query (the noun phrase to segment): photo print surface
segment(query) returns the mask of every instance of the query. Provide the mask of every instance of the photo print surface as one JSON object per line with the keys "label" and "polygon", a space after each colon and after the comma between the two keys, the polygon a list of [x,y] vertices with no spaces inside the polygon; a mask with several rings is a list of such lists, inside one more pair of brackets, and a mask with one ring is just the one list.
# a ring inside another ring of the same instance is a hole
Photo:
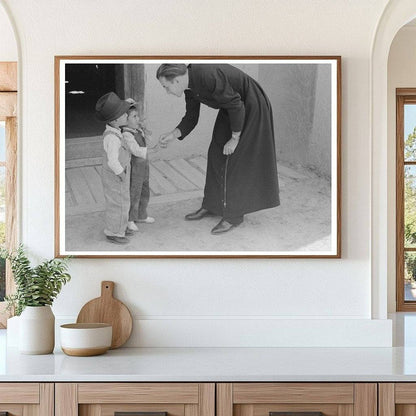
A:
{"label": "photo print surface", "polygon": [[176,57],[156,58],[76,57],[55,57],[56,85],[56,254],[86,257],[340,257],[340,57],[245,57],[234,58]]}

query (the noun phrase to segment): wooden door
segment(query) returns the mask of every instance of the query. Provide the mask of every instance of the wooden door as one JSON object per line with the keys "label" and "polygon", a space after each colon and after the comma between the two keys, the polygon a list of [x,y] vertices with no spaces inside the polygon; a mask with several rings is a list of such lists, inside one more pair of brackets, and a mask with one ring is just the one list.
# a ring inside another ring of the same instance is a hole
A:
{"label": "wooden door", "polygon": [[379,383],[379,416],[412,416],[416,415],[416,383]]}
{"label": "wooden door", "polygon": [[0,383],[0,414],[4,414],[10,416],[54,416],[54,387],[53,383]]}
{"label": "wooden door", "polygon": [[133,416],[136,412],[142,416],[215,416],[215,385],[211,383],[76,383],[57,383],[55,389],[56,416],[113,416],[117,414],[129,413]]}

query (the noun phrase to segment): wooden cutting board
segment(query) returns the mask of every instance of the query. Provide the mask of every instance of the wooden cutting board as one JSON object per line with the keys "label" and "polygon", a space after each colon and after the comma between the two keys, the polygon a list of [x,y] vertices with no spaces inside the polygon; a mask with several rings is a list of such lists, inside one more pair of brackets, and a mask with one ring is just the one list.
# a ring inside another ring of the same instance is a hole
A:
{"label": "wooden cutting board", "polygon": [[101,296],[90,301],[83,306],[77,317],[77,323],[107,323],[112,325],[112,339],[111,350],[121,346],[127,341],[131,334],[132,330],[132,317],[127,307],[120,301],[114,298],[113,294],[115,283],[111,281],[103,281],[101,284]]}

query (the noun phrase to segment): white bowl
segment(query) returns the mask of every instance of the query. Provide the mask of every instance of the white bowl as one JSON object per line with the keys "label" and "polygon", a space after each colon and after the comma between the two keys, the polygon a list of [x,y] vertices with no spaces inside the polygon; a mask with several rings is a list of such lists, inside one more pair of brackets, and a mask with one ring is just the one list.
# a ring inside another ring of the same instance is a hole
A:
{"label": "white bowl", "polygon": [[60,332],[61,348],[67,355],[76,356],[90,356],[103,354],[111,347],[112,335],[112,327],[110,324],[102,323],[73,323],[73,324],[60,325]]}

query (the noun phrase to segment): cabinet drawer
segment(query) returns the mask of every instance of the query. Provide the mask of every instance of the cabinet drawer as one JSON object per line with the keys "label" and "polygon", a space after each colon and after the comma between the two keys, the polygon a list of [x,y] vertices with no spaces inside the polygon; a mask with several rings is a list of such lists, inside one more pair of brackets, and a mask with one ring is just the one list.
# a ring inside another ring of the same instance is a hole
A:
{"label": "cabinet drawer", "polygon": [[75,383],[58,383],[55,387],[56,416],[113,416],[117,413],[142,413],[142,416],[152,416],[156,413],[161,413],[167,416],[215,416],[215,383]]}
{"label": "cabinet drawer", "polygon": [[151,383],[113,383],[109,384],[89,383],[80,383],[78,386],[78,403],[171,403],[198,404],[199,400],[199,385],[196,383],[171,383],[167,384]]}
{"label": "cabinet drawer", "polygon": [[219,383],[217,387],[217,416],[344,416],[377,416],[377,385],[373,383]]}

